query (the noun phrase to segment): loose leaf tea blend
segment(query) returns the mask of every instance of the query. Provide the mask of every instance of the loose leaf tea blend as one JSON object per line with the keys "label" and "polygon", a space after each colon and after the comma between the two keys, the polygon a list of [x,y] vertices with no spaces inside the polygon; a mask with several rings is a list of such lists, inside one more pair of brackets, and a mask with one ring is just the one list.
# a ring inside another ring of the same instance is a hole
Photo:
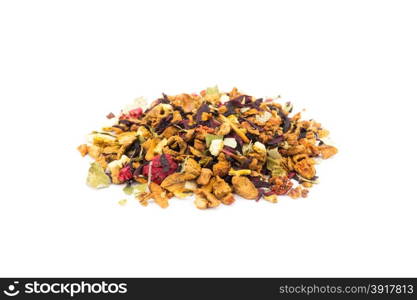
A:
{"label": "loose leaf tea blend", "polygon": [[88,155],[94,159],[88,173],[87,183],[93,188],[104,188],[112,184],[125,184],[124,192],[137,198],[141,204],[146,206],[152,198],[160,207],[167,207],[169,199],[175,196],[182,198],[195,193],[194,205],[199,209],[214,208],[221,204],[230,205],[235,201],[235,194],[247,199],[259,200],[264,199],[273,203],[277,202],[277,196],[287,195],[293,198],[306,197],[309,189],[318,182],[315,165],[318,159],[328,159],[339,151],[333,146],[327,144],[322,140],[330,133],[314,120],[301,120],[301,112],[291,115],[293,108],[291,103],[278,103],[271,99],[258,98],[241,93],[235,88],[229,92],[220,92],[217,87],[212,87],[195,94],[163,95],[147,108],[144,99],[140,98],[123,110],[119,116],[109,112],[107,118],[114,123],[98,132],[91,132],[89,144],[80,145],[78,149],[83,156]]}

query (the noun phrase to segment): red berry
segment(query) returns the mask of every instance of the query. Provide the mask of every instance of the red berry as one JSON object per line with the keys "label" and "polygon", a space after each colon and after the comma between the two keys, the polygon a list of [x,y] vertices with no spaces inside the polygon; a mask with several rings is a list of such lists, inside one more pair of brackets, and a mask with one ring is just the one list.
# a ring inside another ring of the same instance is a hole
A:
{"label": "red berry", "polygon": [[135,108],[137,109],[130,110],[129,113],[129,117],[134,118],[138,118],[142,115],[143,111],[141,108]]}
{"label": "red berry", "polygon": [[124,182],[133,178],[131,167],[128,165],[120,169],[118,177],[119,181],[123,183]]}

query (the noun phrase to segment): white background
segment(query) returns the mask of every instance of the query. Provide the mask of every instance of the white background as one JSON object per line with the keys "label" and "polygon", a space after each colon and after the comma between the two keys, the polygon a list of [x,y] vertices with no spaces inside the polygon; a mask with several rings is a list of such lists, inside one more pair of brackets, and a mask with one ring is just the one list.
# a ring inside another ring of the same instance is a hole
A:
{"label": "white background", "polygon": [[[0,5],[0,121],[1,125],[0,276],[417,276],[416,243],[416,161],[415,134],[417,61],[416,30],[416,1],[257,1],[2,1]],[[197,92],[216,83],[224,91],[236,86],[248,93],[259,96],[278,95],[293,102],[297,111],[303,109],[329,129],[341,153],[318,166],[321,184],[313,188],[308,199],[281,198],[278,204],[240,200],[231,206],[205,211],[196,210],[191,200],[172,200],[169,208],[163,210],[154,204],[144,208],[131,198],[124,208],[116,203],[126,197],[119,188],[96,191],[87,187],[85,181],[89,161],[75,150],[91,130],[98,129],[110,111],[116,112],[139,95],[154,99],[162,93]]]}

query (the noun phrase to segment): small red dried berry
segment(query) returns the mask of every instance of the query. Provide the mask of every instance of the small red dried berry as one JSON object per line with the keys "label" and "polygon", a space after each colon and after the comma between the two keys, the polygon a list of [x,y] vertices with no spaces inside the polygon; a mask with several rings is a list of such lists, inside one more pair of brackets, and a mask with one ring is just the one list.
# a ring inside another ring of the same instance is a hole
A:
{"label": "small red dried berry", "polygon": [[123,183],[124,182],[133,178],[131,167],[128,165],[120,169],[118,177],[119,181]]}
{"label": "small red dried berry", "polygon": [[129,117],[134,118],[138,118],[142,115],[143,111],[141,108],[135,108],[137,109],[130,110],[129,113]]}

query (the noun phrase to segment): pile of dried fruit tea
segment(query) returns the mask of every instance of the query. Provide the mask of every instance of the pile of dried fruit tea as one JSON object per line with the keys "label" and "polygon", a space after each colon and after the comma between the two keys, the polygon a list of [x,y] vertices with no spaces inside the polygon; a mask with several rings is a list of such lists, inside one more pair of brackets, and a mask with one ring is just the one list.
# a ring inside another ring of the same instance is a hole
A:
{"label": "pile of dried fruit tea", "polygon": [[174,196],[182,198],[195,193],[194,205],[199,209],[214,208],[221,204],[230,205],[235,201],[234,193],[246,199],[263,199],[275,203],[278,195],[288,195],[293,198],[306,197],[310,187],[317,182],[315,165],[318,159],[326,159],[337,153],[337,147],[325,144],[322,139],[330,133],[314,120],[302,120],[300,112],[291,116],[292,108],[291,103],[280,104],[271,99],[256,98],[242,93],[235,88],[229,92],[220,92],[216,86],[202,91],[198,94],[183,94],[172,96],[163,95],[147,108],[145,99],[139,99],[133,104],[123,110],[119,116],[110,113],[107,117],[112,124],[90,134],[90,143],[79,146],[79,150],[83,156],[88,155],[95,160],[90,167],[87,182],[91,187],[100,188],[115,184],[125,184],[124,192],[135,196],[141,204],[146,206],[151,198],[162,208],[168,207],[168,200]]}

